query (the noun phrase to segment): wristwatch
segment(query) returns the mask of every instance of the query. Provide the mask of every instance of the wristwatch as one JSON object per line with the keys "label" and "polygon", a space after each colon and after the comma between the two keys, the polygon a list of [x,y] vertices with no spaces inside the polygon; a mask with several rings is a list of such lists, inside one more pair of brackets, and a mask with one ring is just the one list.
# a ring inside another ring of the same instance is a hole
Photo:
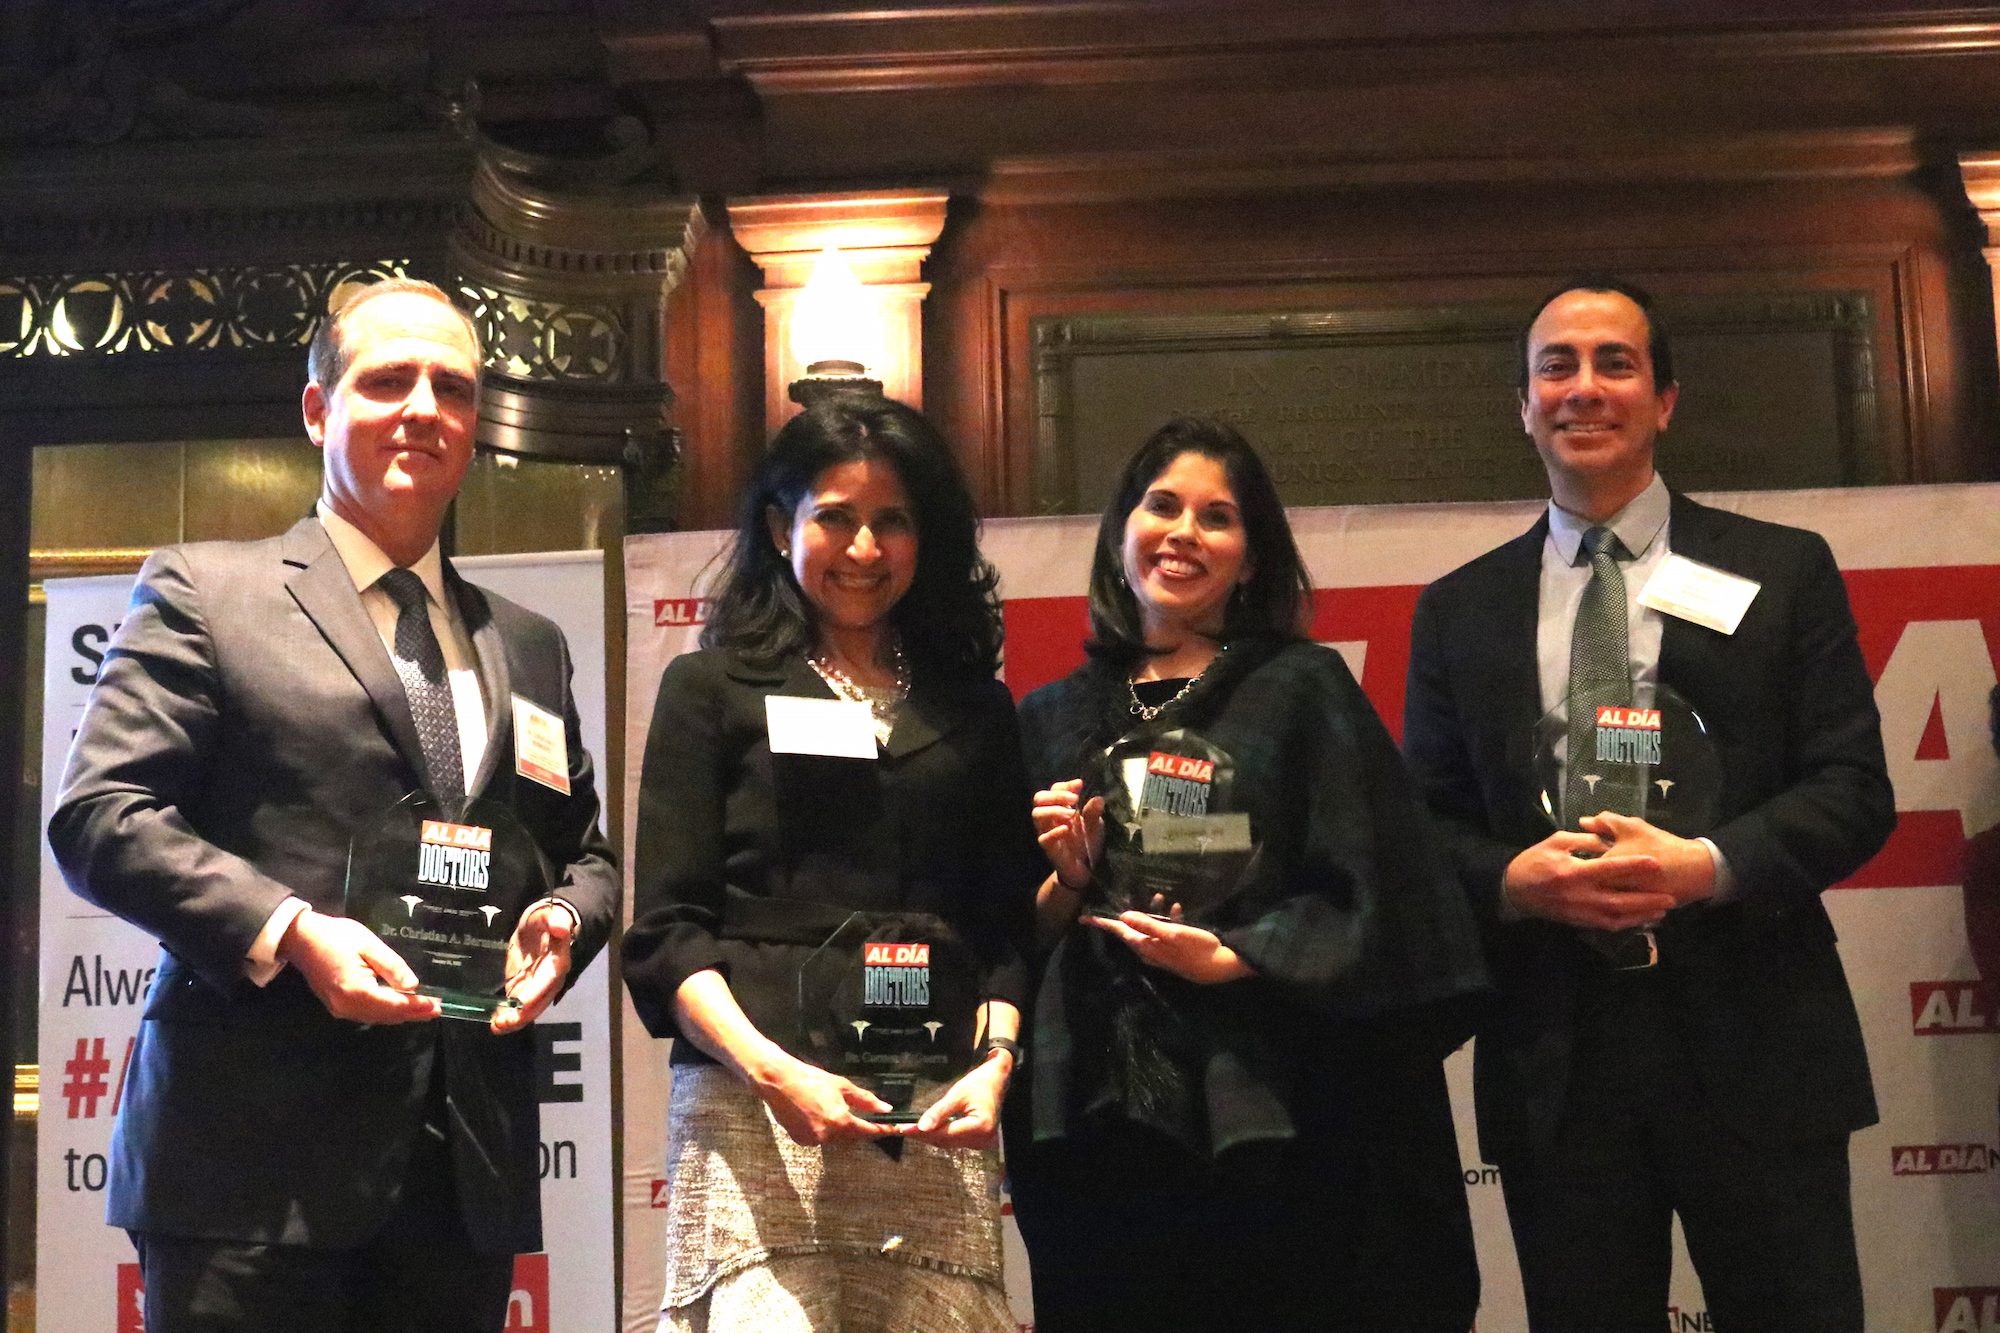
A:
{"label": "wristwatch", "polygon": [[1009,1054],[1014,1068],[1018,1068],[1022,1060],[1022,1049],[1018,1041],[1008,1038],[989,1036],[985,1041],[982,1051],[982,1061],[996,1050],[1003,1051]]}

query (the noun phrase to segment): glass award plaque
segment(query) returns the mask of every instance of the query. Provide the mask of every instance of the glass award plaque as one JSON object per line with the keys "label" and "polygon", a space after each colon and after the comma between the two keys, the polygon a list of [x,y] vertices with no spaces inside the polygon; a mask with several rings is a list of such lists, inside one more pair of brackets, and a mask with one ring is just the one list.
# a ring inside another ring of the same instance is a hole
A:
{"label": "glass award plaque", "polygon": [[[1572,691],[1565,712],[1551,712],[1536,725],[1535,768],[1543,810],[1559,830],[1580,831],[1580,820],[1605,812],[1637,817],[1677,837],[1694,838],[1710,832],[1717,824],[1723,784],[1720,755],[1702,717],[1670,687],[1635,683]],[[1585,938],[1618,968],[1643,968],[1657,963],[1657,943],[1649,927],[1618,931],[1584,931]]]}
{"label": "glass award plaque", "polygon": [[979,963],[946,923],[930,914],[856,912],[840,925],[799,969],[796,1026],[789,1032],[771,1034],[789,1053],[846,1078],[890,1104],[888,1112],[860,1114],[863,1119],[886,1124],[912,1123],[979,1059],[976,1045],[982,986]]}
{"label": "glass award plaque", "polygon": [[367,926],[406,961],[419,979],[418,992],[439,998],[444,1017],[486,1022],[501,1009],[518,1005],[505,991],[508,945],[526,907],[549,893],[550,875],[538,847],[507,806],[483,799],[468,801],[453,817],[433,795],[421,791],[406,797],[351,841],[345,895],[345,914]]}
{"label": "glass award plaque", "polygon": [[1234,894],[1250,877],[1258,849],[1249,814],[1234,806],[1235,767],[1232,755],[1198,732],[1186,728],[1158,731],[1142,728],[1105,749],[1086,791],[1105,797],[1105,866],[1085,895],[1082,911],[1108,917],[1132,910],[1165,917],[1178,905],[1183,920],[1198,922]]}

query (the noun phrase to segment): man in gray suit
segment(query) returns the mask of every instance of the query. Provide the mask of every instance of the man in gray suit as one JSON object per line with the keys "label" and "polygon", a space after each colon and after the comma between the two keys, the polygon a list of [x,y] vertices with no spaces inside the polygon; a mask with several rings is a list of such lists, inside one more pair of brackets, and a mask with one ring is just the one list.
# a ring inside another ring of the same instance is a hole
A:
{"label": "man in gray suit", "polygon": [[[274,540],[165,547],[147,560],[81,725],[48,836],[74,891],[155,935],[164,946],[113,1140],[108,1220],[132,1233],[144,1275],[149,1333],[195,1330],[495,1332],[505,1319],[514,1253],[541,1248],[532,1039],[525,1029],[605,942],[617,907],[617,880],[569,687],[568,650],[552,622],[462,581],[438,550],[439,527],[472,457],[480,355],[476,331],[436,287],[399,280],[363,290],[331,317],[314,342],[302,407],[308,433],[324,454],[324,487],[314,514]],[[509,949],[510,990],[521,1006],[486,1025],[443,1021],[403,960],[342,908],[348,844],[409,791],[476,795],[512,808],[556,872],[554,893],[529,908]]]}

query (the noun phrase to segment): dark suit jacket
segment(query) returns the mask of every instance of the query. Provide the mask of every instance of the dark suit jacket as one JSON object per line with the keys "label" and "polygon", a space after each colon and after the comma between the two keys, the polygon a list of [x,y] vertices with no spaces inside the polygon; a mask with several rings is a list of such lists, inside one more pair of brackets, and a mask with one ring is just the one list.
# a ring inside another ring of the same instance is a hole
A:
{"label": "dark suit jacket", "polygon": [[[404,689],[340,557],[315,517],[274,540],[165,547],[147,560],[84,717],[48,834],[72,889],[157,937],[164,946],[114,1135],[108,1213],[112,1225],[164,1234],[344,1248],[368,1239],[394,1207],[434,1061],[442,1051],[453,1116],[454,1161],[468,1228],[482,1249],[517,1252],[540,1248],[536,1109],[530,1033],[498,1037],[470,1022],[366,1026],[332,1018],[293,968],[260,989],[243,976],[243,959],[271,912],[290,894],[340,914],[349,838],[422,782],[422,753]],[[570,664],[560,631],[546,619],[464,582],[446,571],[470,635],[487,703],[490,738],[476,793],[511,806],[540,845],[583,925],[571,958],[574,976],[604,943],[617,909],[617,879],[568,685]],[[515,775],[511,728],[514,693],[566,718],[572,791],[569,797]]]}
{"label": "dark suit jacket", "polygon": [[[986,995],[1025,1005],[1028,982],[1021,948],[1031,932],[1033,892],[1047,872],[1034,835],[1012,703],[1000,682],[986,678],[950,688],[919,677],[878,760],[770,753],[764,701],[767,696],[835,697],[806,661],[793,655],[767,667],[724,650],[704,650],[674,659],[662,679],[646,747],[634,851],[634,919],[623,940],[624,976],[638,1013],[654,1036],[676,1036],[673,999],[686,977],[713,967],[723,973],[746,1016],[769,1036],[795,1011],[797,968],[852,911],[933,913],[953,924],[978,955]],[[675,1043],[675,1062],[707,1060],[690,1042]]]}
{"label": "dark suit jacket", "polygon": [[[1877,713],[1840,573],[1820,536],[1712,509],[1675,495],[1668,538],[1677,554],[1758,581],[1762,586],[1733,636],[1666,617],[1658,676],[1699,710],[1720,748],[1724,777],[1722,822],[1711,834],[1741,890],[1738,900],[1677,909],[1660,928],[1661,979],[1706,1093],[1738,1132],[1767,1144],[1843,1134],[1874,1122],[1876,1113],[1860,1029],[1819,893],[1873,856],[1895,824]],[[1574,996],[1580,968],[1593,965],[1571,929],[1544,920],[1498,921],[1499,886],[1510,858],[1551,832],[1531,771],[1531,733],[1540,710],[1535,631],[1546,516],[1530,531],[1438,580],[1421,596],[1415,617],[1404,732],[1405,755],[1453,844],[1461,877],[1487,925],[1491,963],[1502,997],[1475,1044],[1475,1086],[1483,1156],[1502,1163],[1550,1143],[1562,1112],[1570,1065]]]}

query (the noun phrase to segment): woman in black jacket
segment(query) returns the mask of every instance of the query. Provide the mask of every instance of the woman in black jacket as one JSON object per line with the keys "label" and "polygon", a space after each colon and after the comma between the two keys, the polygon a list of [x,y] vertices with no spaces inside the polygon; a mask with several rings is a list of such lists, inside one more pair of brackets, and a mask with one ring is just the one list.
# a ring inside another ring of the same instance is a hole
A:
{"label": "woman in black jacket", "polygon": [[[1001,633],[993,568],[978,554],[973,507],[945,444],[920,414],[893,402],[843,397],[800,414],[779,432],[746,493],[732,555],[697,651],[674,660],[663,678],[647,744],[636,829],[635,919],[624,940],[624,975],[638,1012],[654,1036],[675,1037],[667,1167],[671,1185],[664,1331],[819,1333],[835,1329],[993,1333],[1013,1327],[1001,1286],[996,1143],[999,1105],[1013,1064],[1034,882],[1041,876],[1011,700],[994,676]],[[935,990],[948,984],[943,950],[957,949],[968,1020],[978,1005],[986,1049],[913,1125],[886,1125],[869,1117],[891,1109],[875,1092],[800,1057],[801,975],[832,935],[859,920],[876,939],[907,939],[943,923],[924,975]],[[777,699],[865,703],[859,758],[786,729]]]}
{"label": "woman in black jacket", "polygon": [[[1216,422],[1177,419],[1155,434],[1130,462],[1101,524],[1091,580],[1089,663],[1022,702],[1022,731],[1042,843],[1056,869],[1040,893],[1043,931],[1057,940],[1035,998],[1030,1066],[1007,1110],[1015,1211],[1028,1247],[1040,1333],[1223,1329],[1466,1330],[1477,1308],[1478,1276],[1441,1059],[1466,1038],[1483,971],[1474,924],[1390,738],[1337,653],[1304,640],[1312,589],[1266,469],[1236,432]],[[1104,857],[1103,790],[1129,782],[1114,809],[1137,827],[1141,778],[1165,753],[1206,754],[1174,808],[1247,813],[1256,850],[1232,895],[1193,918],[1163,899],[1122,913],[1105,903],[1120,876]],[[1104,751],[1119,742],[1138,764],[1105,764]]]}

